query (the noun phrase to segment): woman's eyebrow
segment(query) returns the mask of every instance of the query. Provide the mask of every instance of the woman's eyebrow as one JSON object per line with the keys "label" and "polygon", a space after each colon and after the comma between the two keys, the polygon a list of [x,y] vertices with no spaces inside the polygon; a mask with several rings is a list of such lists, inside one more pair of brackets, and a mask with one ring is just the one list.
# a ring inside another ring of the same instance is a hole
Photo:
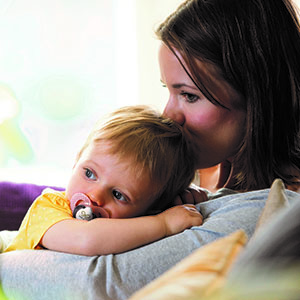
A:
{"label": "woman's eyebrow", "polygon": [[188,84],[182,83],[178,83],[176,84],[172,84],[172,87],[176,89],[179,89],[184,87],[195,90],[195,91],[199,91],[199,89],[195,86],[190,85]]}
{"label": "woman's eyebrow", "polygon": [[[177,89],[181,89],[179,88],[185,87],[196,90],[196,91],[200,90],[195,86],[194,86],[184,83],[175,83],[177,84],[172,84],[171,87]],[[166,84],[161,78],[160,80],[161,84],[164,84],[162,85],[166,86]]]}

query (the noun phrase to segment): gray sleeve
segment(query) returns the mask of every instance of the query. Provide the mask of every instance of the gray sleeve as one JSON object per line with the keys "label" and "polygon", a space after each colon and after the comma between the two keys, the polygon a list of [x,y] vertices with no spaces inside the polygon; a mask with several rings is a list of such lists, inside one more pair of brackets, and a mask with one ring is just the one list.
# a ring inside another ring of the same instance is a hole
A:
{"label": "gray sleeve", "polygon": [[[126,299],[133,293],[160,275],[188,255],[194,250],[216,239],[226,235],[238,229],[243,229],[250,238],[255,228],[255,225],[266,200],[269,190],[264,190],[247,193],[227,195],[198,205],[204,219],[204,224],[198,227],[194,227],[179,234],[169,237],[148,245],[122,254],[92,257],[79,256],[55,252],[47,250],[27,250],[5,253],[0,255],[0,276],[3,290],[9,299],[29,299],[33,300],[54,299],[64,299],[80,300],[84,299],[119,300]],[[294,198],[293,192],[286,194],[290,198]]]}

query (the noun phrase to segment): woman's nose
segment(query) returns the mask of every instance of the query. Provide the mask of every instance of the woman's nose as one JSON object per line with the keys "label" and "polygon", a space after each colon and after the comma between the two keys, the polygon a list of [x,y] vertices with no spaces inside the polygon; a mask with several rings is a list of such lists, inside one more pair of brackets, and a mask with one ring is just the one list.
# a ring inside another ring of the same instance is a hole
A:
{"label": "woman's nose", "polygon": [[182,125],[185,123],[185,117],[181,107],[180,107],[178,102],[177,102],[171,98],[170,98],[163,112],[163,115],[173,120],[179,124]]}

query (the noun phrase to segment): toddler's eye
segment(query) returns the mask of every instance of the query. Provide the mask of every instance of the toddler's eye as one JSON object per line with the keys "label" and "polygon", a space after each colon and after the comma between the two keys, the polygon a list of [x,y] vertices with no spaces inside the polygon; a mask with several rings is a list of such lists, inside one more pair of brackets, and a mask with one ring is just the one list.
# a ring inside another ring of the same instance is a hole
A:
{"label": "toddler's eye", "polygon": [[114,197],[115,198],[120,201],[124,202],[128,202],[125,196],[123,196],[123,194],[117,190],[113,190],[112,193]]}
{"label": "toddler's eye", "polygon": [[96,177],[93,172],[94,171],[89,170],[91,169],[86,168],[85,171],[85,175],[88,179],[95,180],[96,178]]}

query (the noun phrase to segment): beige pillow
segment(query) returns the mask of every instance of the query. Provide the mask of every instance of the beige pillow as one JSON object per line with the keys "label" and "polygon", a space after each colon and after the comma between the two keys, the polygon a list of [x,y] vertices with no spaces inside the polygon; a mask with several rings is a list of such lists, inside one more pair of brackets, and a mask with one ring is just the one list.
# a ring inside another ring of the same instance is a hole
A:
{"label": "beige pillow", "polygon": [[239,230],[226,237],[217,240],[198,249],[171,269],[155,280],[134,294],[129,300],[169,300],[186,299],[200,294],[204,296],[208,295],[223,285],[227,273],[235,259],[246,243],[247,239],[246,235],[243,230]]}
{"label": "beige pillow", "polygon": [[271,186],[269,194],[264,208],[256,225],[255,233],[254,233],[253,237],[255,236],[258,231],[264,224],[268,223],[271,219],[277,215],[278,211],[284,208],[288,207],[289,204],[287,198],[285,194],[285,187],[283,181],[280,179],[275,179]]}

